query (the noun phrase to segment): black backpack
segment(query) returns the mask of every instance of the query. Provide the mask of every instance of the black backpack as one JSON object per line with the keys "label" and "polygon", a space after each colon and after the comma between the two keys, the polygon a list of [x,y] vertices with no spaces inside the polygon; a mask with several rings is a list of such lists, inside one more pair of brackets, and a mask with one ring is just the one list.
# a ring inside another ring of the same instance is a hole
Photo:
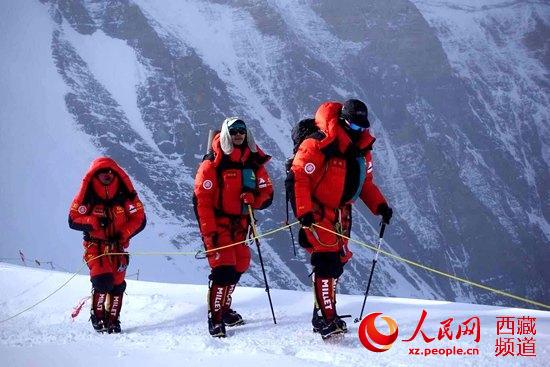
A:
{"label": "black backpack", "polygon": [[[294,176],[291,171],[291,168],[295,154],[298,150],[300,145],[306,138],[311,137],[321,138],[325,136],[316,125],[314,119],[310,118],[306,118],[301,120],[293,126],[291,133],[291,136],[294,146],[292,157],[288,158],[285,164],[286,168],[285,189],[286,195],[287,224],[289,219],[289,211],[288,209],[290,201],[294,214],[296,214],[295,205],[294,180]],[[316,136],[321,135],[323,136]]]}
{"label": "black backpack", "polygon": [[[286,223],[289,224],[289,201],[291,204],[293,212],[296,216],[294,184],[294,176],[291,170],[292,163],[296,153],[298,150],[300,145],[306,138],[314,136],[318,134],[324,135],[315,124],[315,120],[311,118],[307,118],[301,120],[293,126],[291,133],[291,137],[294,145],[292,157],[288,158],[285,163],[286,173],[285,183],[286,205]],[[291,226],[289,227],[290,235],[292,240],[294,252],[294,256],[296,256],[296,251],[294,237]],[[303,241],[299,241],[301,247]]]}
{"label": "black backpack", "polygon": [[311,118],[306,118],[308,119],[303,119],[298,122],[292,129],[291,133],[291,137],[294,144],[293,154],[297,154],[296,153],[301,143],[308,137],[320,131],[316,125],[315,120]]}

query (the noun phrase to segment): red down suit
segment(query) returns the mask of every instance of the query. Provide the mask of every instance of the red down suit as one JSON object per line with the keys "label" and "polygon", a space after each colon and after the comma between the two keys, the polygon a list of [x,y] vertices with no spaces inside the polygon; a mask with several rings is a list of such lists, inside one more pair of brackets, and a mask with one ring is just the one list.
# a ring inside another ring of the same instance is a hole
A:
{"label": "red down suit", "polygon": [[[351,225],[351,205],[359,196],[376,216],[379,205],[387,201],[373,181],[373,167],[371,150],[375,139],[366,129],[354,143],[339,122],[342,104],[335,102],[326,102],[319,107],[315,116],[315,123],[320,130],[305,139],[300,145],[293,160],[290,173],[293,180],[294,196],[291,201],[295,215],[299,218],[309,212],[313,213],[315,223],[329,229],[349,236]],[[347,240],[330,232],[317,228],[300,230],[300,244],[310,252],[341,252],[343,263],[351,258],[351,254],[347,248]]]}
{"label": "red down suit", "polygon": [[[107,157],[101,157],[94,160],[85,175],[80,188],[71,205],[69,213],[69,224],[71,228],[84,232],[84,240],[83,244],[85,249],[84,259],[88,265],[92,278],[102,274],[112,273],[115,286],[123,282],[128,261],[126,256],[106,256],[93,260],[92,259],[102,253],[121,252],[129,246],[129,239],[145,228],[146,218],[142,202],[140,201],[131,181],[125,171],[113,160]],[[114,173],[113,181],[108,185],[102,185],[97,176],[97,171],[110,170]]]}
{"label": "red down suit", "polygon": [[[248,192],[254,194],[253,209],[263,209],[269,206],[273,199],[273,190],[270,178],[264,165],[271,157],[267,155],[257,146],[256,152],[252,152],[246,143],[239,147],[235,147],[230,154],[225,154],[221,148],[220,134],[216,134],[212,142],[213,153],[207,155],[200,165],[195,178],[194,195],[195,212],[198,220],[202,237],[208,250],[242,241],[246,238],[250,221],[248,211],[241,198],[242,193]],[[236,273],[243,273],[248,269],[250,262],[250,251],[247,245],[244,243],[211,253],[207,256],[210,265],[213,269],[220,266],[234,266]]]}

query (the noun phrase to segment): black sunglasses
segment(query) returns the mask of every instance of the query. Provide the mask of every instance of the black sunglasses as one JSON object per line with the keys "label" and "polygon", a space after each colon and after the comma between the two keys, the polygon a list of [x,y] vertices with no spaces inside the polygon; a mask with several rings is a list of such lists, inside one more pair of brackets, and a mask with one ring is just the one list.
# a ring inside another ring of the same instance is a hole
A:
{"label": "black sunglasses", "polygon": [[237,128],[235,129],[230,129],[229,132],[230,135],[233,136],[237,134],[243,135],[247,133],[245,132],[248,131],[244,128]]}
{"label": "black sunglasses", "polygon": [[110,169],[101,169],[96,172],[96,175],[106,174],[111,175],[113,174],[113,171]]}

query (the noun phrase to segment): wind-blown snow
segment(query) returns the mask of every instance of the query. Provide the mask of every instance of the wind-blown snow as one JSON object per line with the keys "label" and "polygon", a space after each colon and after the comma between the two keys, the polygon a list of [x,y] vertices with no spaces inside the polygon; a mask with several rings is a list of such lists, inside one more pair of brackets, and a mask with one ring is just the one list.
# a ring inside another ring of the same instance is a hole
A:
{"label": "wind-blown snow", "polygon": [[[430,365],[438,366],[456,363],[463,365],[544,365],[550,362],[550,312],[481,306],[446,302],[374,297],[369,297],[365,313],[382,312],[397,320],[400,338],[386,353],[371,353],[360,344],[357,334],[358,325],[347,319],[350,332],[342,339],[332,342],[323,342],[319,335],[312,333],[310,321],[312,304],[311,292],[272,290],[272,296],[278,324],[273,324],[264,289],[239,287],[235,292],[233,307],[243,315],[247,323],[242,326],[230,329],[227,339],[213,339],[207,333],[205,296],[206,285],[175,285],[133,281],[129,280],[121,317],[124,332],[119,335],[96,334],[88,320],[89,304],[84,307],[75,322],[70,322],[70,313],[79,300],[89,294],[90,284],[86,276],[78,276],[59,292],[43,303],[14,319],[2,324],[0,328],[0,350],[3,365],[16,366],[82,366],[111,365],[136,367],[150,365],[216,366],[221,364],[240,366],[340,366],[344,367],[381,365],[388,366]],[[37,270],[0,263],[0,321],[45,296],[68,278],[69,274],[50,271]],[[536,335],[537,357],[494,357],[496,316],[536,316]],[[422,329],[429,335],[436,335],[441,321],[451,317],[461,322],[472,316],[479,316],[481,320],[481,335],[479,345],[465,337],[457,341],[426,344],[418,338],[410,343],[398,341],[412,336],[423,308],[429,314]],[[408,347],[445,347],[450,345],[464,348],[479,347],[480,356],[425,357],[408,355]],[[361,307],[362,296],[341,296],[337,297],[339,313],[357,315]]]}

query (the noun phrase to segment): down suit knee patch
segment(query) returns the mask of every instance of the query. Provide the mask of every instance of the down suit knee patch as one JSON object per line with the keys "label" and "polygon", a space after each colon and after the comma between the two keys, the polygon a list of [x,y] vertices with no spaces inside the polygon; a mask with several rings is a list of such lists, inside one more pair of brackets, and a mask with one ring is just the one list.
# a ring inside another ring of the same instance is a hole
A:
{"label": "down suit knee patch", "polygon": [[212,269],[211,273],[208,278],[216,285],[225,286],[235,284],[240,277],[240,273],[237,273],[234,266],[219,266]]}
{"label": "down suit knee patch", "polygon": [[343,271],[343,265],[341,262],[339,253],[335,252],[314,252],[311,256],[311,263],[314,268],[314,273],[320,277],[333,278],[338,278],[342,275]]}
{"label": "down suit knee patch", "polygon": [[112,274],[108,273],[106,274],[102,274],[95,276],[91,277],[91,282],[94,289],[98,292],[103,293],[107,293],[112,291],[114,286],[114,279]]}
{"label": "down suit knee patch", "polygon": [[126,281],[123,281],[123,282],[119,284],[114,286],[111,292],[112,294],[117,295],[123,294],[126,288]]}

